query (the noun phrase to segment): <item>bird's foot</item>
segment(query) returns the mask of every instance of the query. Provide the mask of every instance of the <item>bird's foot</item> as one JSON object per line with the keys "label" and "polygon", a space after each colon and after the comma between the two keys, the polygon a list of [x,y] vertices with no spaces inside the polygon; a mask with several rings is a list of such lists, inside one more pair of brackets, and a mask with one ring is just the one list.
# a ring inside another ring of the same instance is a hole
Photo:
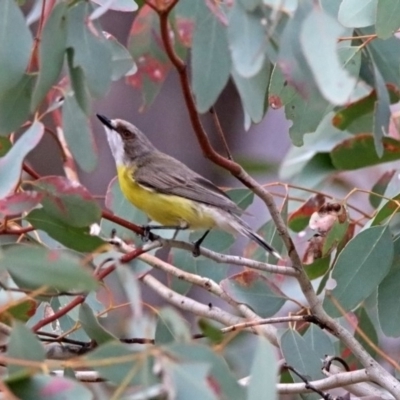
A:
{"label": "bird's foot", "polygon": [[200,247],[201,241],[200,244],[198,239],[197,241],[193,242],[193,244],[194,246],[192,251],[193,257],[196,257],[200,256]]}
{"label": "bird's foot", "polygon": [[192,253],[194,257],[198,257],[200,254],[200,246],[210,231],[211,230],[207,230],[197,241],[193,242],[194,247]]}
{"label": "bird's foot", "polygon": [[148,241],[152,240],[152,235],[151,231],[152,227],[148,225],[143,225],[142,228],[143,230],[142,239],[144,242],[148,242]]}

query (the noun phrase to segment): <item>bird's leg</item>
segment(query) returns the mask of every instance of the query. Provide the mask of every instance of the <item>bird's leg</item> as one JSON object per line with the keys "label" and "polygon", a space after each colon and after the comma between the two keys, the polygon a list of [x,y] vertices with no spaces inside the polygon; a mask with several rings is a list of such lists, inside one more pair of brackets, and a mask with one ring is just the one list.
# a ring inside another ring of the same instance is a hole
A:
{"label": "bird's leg", "polygon": [[183,230],[188,229],[188,225],[177,225],[179,226],[173,225],[152,225],[148,224],[143,226],[142,227],[144,231],[143,238],[146,242],[150,239],[149,237],[152,230],[156,230],[171,229],[175,230],[173,237],[174,240],[179,230]]}
{"label": "bird's leg", "polygon": [[193,243],[194,244],[193,255],[194,257],[198,257],[200,254],[200,246],[201,244],[209,233],[210,231],[211,230],[207,230],[198,240]]}

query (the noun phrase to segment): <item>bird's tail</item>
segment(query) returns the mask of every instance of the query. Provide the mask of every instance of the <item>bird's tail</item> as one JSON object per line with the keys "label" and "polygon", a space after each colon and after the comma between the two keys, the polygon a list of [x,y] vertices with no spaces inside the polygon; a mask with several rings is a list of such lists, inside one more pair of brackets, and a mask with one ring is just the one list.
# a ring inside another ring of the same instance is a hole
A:
{"label": "bird's tail", "polygon": [[281,260],[283,259],[281,255],[270,245],[260,236],[253,231],[251,230],[246,230],[243,232],[245,236],[254,241],[266,250],[277,258]]}
{"label": "bird's tail", "polygon": [[237,226],[235,223],[234,229],[235,229],[242,234],[255,242],[271,254],[275,256],[277,258],[281,260],[283,259],[281,255],[269,244],[259,235],[252,230],[241,218],[235,215],[231,214],[235,219],[237,223]]}

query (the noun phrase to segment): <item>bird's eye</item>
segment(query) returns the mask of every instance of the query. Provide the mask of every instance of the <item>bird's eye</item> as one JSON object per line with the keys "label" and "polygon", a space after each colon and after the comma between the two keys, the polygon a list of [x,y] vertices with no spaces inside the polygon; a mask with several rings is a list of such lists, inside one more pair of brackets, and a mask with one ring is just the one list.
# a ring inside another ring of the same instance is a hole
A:
{"label": "bird's eye", "polygon": [[123,138],[127,139],[132,137],[133,136],[132,132],[127,129],[122,129],[121,131],[120,129],[120,133]]}

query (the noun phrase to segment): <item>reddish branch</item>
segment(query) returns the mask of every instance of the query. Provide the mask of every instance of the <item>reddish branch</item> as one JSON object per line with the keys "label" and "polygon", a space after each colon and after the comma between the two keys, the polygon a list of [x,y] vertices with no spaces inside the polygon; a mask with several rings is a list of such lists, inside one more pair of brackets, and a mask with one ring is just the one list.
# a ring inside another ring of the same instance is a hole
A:
{"label": "reddish branch", "polygon": [[168,20],[169,14],[178,1],[176,0],[171,1],[167,6],[161,7],[156,6],[150,0],[145,0],[148,5],[159,15],[161,35],[165,50],[168,56],[178,73],[185,101],[193,128],[204,155],[216,164],[226,169],[239,179],[243,171],[240,165],[222,156],[215,151],[211,144],[197,112],[189,81],[186,64],[181,60],[174,50],[169,31],[169,24]]}
{"label": "reddish branch", "polygon": [[115,223],[130,230],[131,230],[139,235],[144,235],[144,230],[142,227],[132,223],[124,219],[117,216],[106,210],[102,210],[102,218],[106,219]]}
{"label": "reddish branch", "polygon": [[39,64],[38,59],[38,53],[39,45],[44,24],[46,17],[47,17],[45,12],[46,10],[46,0],[42,1],[41,11],[38,28],[36,37],[34,38],[34,42],[28,66],[28,71],[33,73],[33,69],[37,69]]}
{"label": "reddish branch", "polygon": [[34,230],[35,230],[35,228],[31,226],[28,227],[21,228],[15,229],[11,228],[13,229],[6,228],[3,230],[1,230],[0,234],[4,235],[8,234],[9,235],[19,235],[28,233]]}
{"label": "reddish branch", "polygon": [[[73,300],[68,304],[53,314],[41,320],[36,324],[32,328],[32,332],[36,332],[43,327],[67,314],[70,311],[76,307],[84,302],[86,298],[86,295],[79,295]],[[99,272],[96,276],[96,280],[100,281],[110,274],[115,270],[116,266],[115,264],[110,266],[99,271]]]}
{"label": "reddish branch", "polygon": [[[36,332],[43,327],[67,314],[70,311],[85,301],[87,295],[79,295],[68,304],[53,314],[41,320],[35,325],[32,327],[32,331]],[[119,260],[122,263],[126,263],[130,261],[144,253],[145,251],[140,248],[135,250],[122,256]],[[112,273],[116,268],[116,264],[114,264],[106,268],[101,269],[95,276],[98,281],[102,281],[106,277]]]}
{"label": "reddish branch", "polygon": [[302,268],[301,260],[296,250],[293,242],[288,232],[286,224],[283,220],[271,194],[266,190],[256,181],[246,173],[244,169],[237,163],[222,156],[213,149],[196,109],[194,98],[191,91],[186,65],[177,55],[173,47],[169,31],[168,18],[169,14],[178,1],[174,0],[168,3],[159,0],[156,5],[150,0],[144,0],[159,16],[161,34],[166,53],[178,73],[185,102],[194,131],[200,146],[204,155],[214,163],[227,170],[247,187],[262,199],[268,208],[278,231],[284,242],[294,267],[298,269]]}
{"label": "reddish branch", "polygon": [[33,177],[35,179],[40,179],[41,176],[31,167],[25,163],[23,165],[23,170]]}

